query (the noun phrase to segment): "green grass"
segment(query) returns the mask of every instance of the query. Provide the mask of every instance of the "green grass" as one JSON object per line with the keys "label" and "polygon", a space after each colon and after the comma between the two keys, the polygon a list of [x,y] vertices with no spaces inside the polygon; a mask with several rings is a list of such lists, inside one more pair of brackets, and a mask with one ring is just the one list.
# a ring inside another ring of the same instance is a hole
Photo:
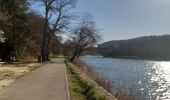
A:
{"label": "green grass", "polygon": [[68,64],[68,61],[65,61],[65,62],[67,69],[67,73],[68,77],[69,85],[70,99],[73,100],[107,100],[105,96],[101,96],[93,84],[92,84],[86,80],[82,79],[78,73]]}

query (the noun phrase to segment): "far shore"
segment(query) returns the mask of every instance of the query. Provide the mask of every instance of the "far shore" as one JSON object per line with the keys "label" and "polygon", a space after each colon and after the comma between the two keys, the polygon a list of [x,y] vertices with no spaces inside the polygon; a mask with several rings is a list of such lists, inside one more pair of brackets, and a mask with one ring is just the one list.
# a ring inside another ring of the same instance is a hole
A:
{"label": "far shore", "polygon": [[139,57],[125,56],[116,56],[112,57],[108,56],[103,56],[103,58],[113,58],[126,59],[139,60],[145,60],[158,61],[170,61],[170,58],[145,58]]}

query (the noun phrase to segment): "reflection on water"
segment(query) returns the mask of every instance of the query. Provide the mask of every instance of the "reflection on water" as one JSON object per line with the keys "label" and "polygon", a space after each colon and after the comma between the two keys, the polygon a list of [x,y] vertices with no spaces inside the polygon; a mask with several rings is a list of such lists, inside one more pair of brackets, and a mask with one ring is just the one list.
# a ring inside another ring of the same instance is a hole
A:
{"label": "reflection on water", "polygon": [[152,62],[151,69],[152,69],[150,81],[151,87],[149,90],[150,95],[156,99],[170,99],[170,62]]}
{"label": "reflection on water", "polygon": [[136,91],[134,92],[142,97],[139,98],[142,100],[170,100],[170,62],[168,61],[159,61],[139,60],[119,59],[111,58],[107,58],[87,56],[84,56],[80,58],[83,61],[89,65],[90,65],[92,69],[96,71],[98,73],[103,74],[106,78],[110,80],[112,84],[114,90],[121,87],[125,89],[125,91],[128,91],[132,89]]}

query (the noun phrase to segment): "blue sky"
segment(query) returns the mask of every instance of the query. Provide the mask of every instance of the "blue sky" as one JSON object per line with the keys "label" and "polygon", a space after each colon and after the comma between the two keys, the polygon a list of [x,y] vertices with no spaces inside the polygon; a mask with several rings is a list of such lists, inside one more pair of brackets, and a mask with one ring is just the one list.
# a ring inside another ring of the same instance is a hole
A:
{"label": "blue sky", "polygon": [[158,35],[170,34],[170,0],[79,0],[76,6],[73,10],[74,13],[79,13],[88,12],[92,15],[94,20],[96,23],[97,29],[101,29],[100,32],[104,37],[103,38],[104,41],[114,40],[127,39],[141,36]]}

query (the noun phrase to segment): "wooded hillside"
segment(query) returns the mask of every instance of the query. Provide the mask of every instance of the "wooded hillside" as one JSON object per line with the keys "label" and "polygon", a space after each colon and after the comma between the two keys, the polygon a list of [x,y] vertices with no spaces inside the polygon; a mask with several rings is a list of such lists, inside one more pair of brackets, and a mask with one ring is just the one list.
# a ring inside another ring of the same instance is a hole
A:
{"label": "wooded hillside", "polygon": [[[106,57],[119,57],[136,58],[153,59],[170,59],[170,35],[164,35],[162,36],[148,36],[142,37],[126,40],[120,40],[105,42],[99,45],[98,46],[98,50],[100,53],[101,54]],[[102,48],[102,52],[100,52],[101,50]]]}

